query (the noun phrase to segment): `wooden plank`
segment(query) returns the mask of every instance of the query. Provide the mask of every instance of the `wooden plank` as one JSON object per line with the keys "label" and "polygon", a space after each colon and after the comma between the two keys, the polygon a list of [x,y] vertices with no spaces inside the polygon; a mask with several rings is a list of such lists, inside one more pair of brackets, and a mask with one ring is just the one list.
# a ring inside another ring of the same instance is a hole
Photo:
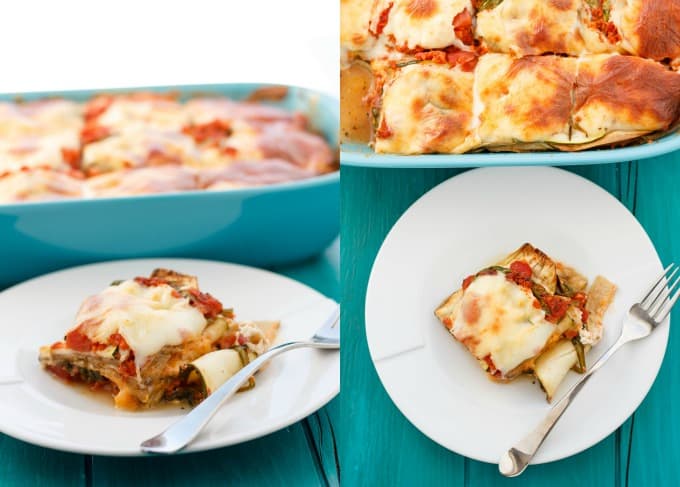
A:
{"label": "wooden plank", "polygon": [[92,467],[92,483],[93,487],[166,486],[201,486],[218,485],[241,486],[272,485],[294,485],[316,487],[325,484],[309,448],[303,427],[298,423],[290,427],[262,438],[234,446],[206,452],[174,456],[159,456],[130,458],[108,457],[94,457]]}
{"label": "wooden plank", "polygon": [[342,188],[341,247],[343,299],[342,320],[343,343],[341,351],[341,387],[342,427],[338,435],[343,485],[358,486],[390,485],[459,485],[464,481],[463,457],[454,454],[432,442],[411,425],[396,408],[387,395],[378,378],[369,356],[364,328],[364,311],[365,291],[371,267],[380,245],[389,229],[410,204],[427,189],[457,172],[450,170],[372,170],[345,167],[341,169]]}
{"label": "wooden plank", "polygon": [[[652,389],[635,414],[626,485],[677,485],[680,478],[680,404],[676,399],[680,396],[680,338],[676,325],[680,322],[680,309],[676,306],[671,319],[673,323],[663,365]],[[638,162],[635,214],[654,242],[663,263],[680,262],[680,151],[667,156]]]}
{"label": "wooden plank", "polygon": [[340,472],[339,453],[337,445],[337,438],[338,430],[341,426],[340,417],[340,398],[337,397],[326,406],[305,419],[301,423],[305,429],[306,434],[317,462],[317,466],[324,478],[326,485],[331,486],[340,486]]}
{"label": "wooden plank", "polygon": [[[305,431],[306,437],[317,467],[326,485],[337,487],[340,483],[340,471],[339,458],[336,441],[336,431],[340,422],[339,398],[336,398],[323,408],[307,418],[300,423]],[[339,240],[336,240],[322,255],[299,265],[277,268],[273,270],[304,283],[316,289],[325,295],[338,301],[340,300],[340,271]]]}
{"label": "wooden plank", "polygon": [[0,485],[9,487],[40,486],[86,486],[86,469],[87,457],[82,455],[60,452],[32,445],[15,439],[0,433]]}

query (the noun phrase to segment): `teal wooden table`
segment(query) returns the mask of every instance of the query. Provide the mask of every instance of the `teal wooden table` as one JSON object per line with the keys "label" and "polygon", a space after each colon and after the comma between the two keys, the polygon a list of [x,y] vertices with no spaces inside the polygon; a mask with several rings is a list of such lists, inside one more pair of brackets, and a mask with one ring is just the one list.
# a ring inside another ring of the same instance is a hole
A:
{"label": "teal wooden table", "polygon": [[[339,402],[337,398],[323,408],[307,418],[280,431],[246,443],[207,452],[168,456],[127,458],[82,455],[60,452],[28,444],[0,434],[0,487],[51,486],[201,486],[205,485],[254,486],[264,485],[299,486],[339,486],[339,471],[335,441],[339,420]],[[338,250],[337,242],[322,255],[299,265],[271,269],[308,285],[336,300],[340,297]]]}
{"label": "teal wooden table", "polygon": [[[367,283],[372,264],[384,237],[403,212],[427,190],[461,171],[457,170],[383,170],[342,167],[342,198],[341,253],[343,292],[341,370],[341,403],[343,424],[338,437],[343,485],[356,486],[457,486],[515,485],[528,486],[639,486],[680,485],[680,336],[675,325],[680,323],[680,308],[673,313],[669,344],[661,371],[651,391],[635,414],[619,429],[594,447],[570,458],[550,464],[531,467],[518,479],[506,479],[500,476],[495,465],[473,461],[451,452],[428,439],[409,423],[389,399],[370,360],[364,328],[364,305]],[[569,169],[599,184],[625,204],[636,216],[651,237],[663,262],[680,261],[680,152],[669,156],[641,161],[595,166],[574,167]]]}

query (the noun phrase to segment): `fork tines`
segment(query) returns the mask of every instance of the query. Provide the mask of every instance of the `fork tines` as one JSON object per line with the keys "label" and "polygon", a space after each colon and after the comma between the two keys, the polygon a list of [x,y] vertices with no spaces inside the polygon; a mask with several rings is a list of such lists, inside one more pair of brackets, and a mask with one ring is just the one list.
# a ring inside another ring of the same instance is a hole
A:
{"label": "fork tines", "polygon": [[640,302],[640,307],[644,309],[651,318],[657,323],[663,322],[680,296],[680,289],[676,290],[674,294],[669,298],[677,286],[680,281],[680,274],[672,280],[680,268],[673,263],[666,267],[661,275],[644,297]]}

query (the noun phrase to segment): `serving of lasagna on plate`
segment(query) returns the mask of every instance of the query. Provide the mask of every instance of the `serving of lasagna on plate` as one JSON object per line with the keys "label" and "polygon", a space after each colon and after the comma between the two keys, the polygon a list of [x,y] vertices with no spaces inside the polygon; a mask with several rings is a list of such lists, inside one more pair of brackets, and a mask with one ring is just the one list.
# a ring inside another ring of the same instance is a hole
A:
{"label": "serving of lasagna on plate", "polygon": [[337,169],[336,156],[322,136],[314,132],[305,115],[265,104],[265,100],[285,98],[285,87],[255,93],[247,100],[237,101],[218,95],[196,95],[183,102],[177,94],[135,91],[129,93],[101,94],[82,102],[58,98],[49,98],[31,101],[0,102],[0,203],[69,198],[108,197],[206,189],[218,190],[278,183],[314,177]]}
{"label": "serving of lasagna on plate", "polygon": [[[40,348],[39,361],[48,372],[69,383],[81,383],[93,390],[108,390],[113,396],[116,407],[129,410],[148,408],[165,404],[197,404],[249,362],[268,349],[275,339],[279,326],[279,322],[237,322],[232,309],[225,309],[220,301],[209,294],[200,291],[196,277],[165,269],[157,269],[149,276],[114,282],[101,292],[84,300],[77,314],[74,327],[67,331],[64,340]],[[253,387],[255,383],[252,377],[244,388]]]}
{"label": "serving of lasagna on plate", "polygon": [[462,343],[478,361],[489,377],[495,381],[508,382],[524,374],[531,374],[537,379],[550,401],[570,369],[583,373],[586,369],[586,353],[602,339],[604,314],[615,296],[616,286],[599,275],[589,287],[586,278],[567,265],[554,261],[540,250],[527,243],[498,263],[465,278],[460,289],[447,298],[436,310],[435,314],[456,340]]}
{"label": "serving of lasagna on plate", "polygon": [[342,64],[341,77],[341,128],[344,141],[368,143],[378,153],[406,154],[546,150],[573,151],[652,140],[677,129],[680,110],[680,4],[673,0],[622,1],[618,0],[342,0],[341,21]]}

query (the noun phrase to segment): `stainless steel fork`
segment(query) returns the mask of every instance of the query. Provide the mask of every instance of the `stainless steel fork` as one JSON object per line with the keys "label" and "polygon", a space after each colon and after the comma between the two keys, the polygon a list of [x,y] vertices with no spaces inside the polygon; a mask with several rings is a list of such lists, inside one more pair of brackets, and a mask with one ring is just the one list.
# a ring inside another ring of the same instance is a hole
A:
{"label": "stainless steel fork", "polygon": [[340,349],[340,330],[339,323],[340,309],[337,305],[326,321],[309,340],[288,342],[281,344],[270,349],[251,362],[234,375],[190,412],[161,433],[141,443],[140,448],[143,452],[160,453],[175,453],[190,443],[210,420],[221,406],[240,389],[243,384],[268,361],[274,357],[290,350],[301,348]]}
{"label": "stainless steel fork", "polygon": [[592,375],[617,351],[626,343],[646,337],[666,319],[680,294],[680,288],[670,297],[680,281],[680,275],[668,287],[667,285],[679,270],[674,264],[670,264],[640,302],[633,305],[625,317],[621,334],[617,340],[592,366],[582,377],[566,394],[560,401],[556,403],[537,427],[512,448],[501,456],[499,463],[499,470],[501,474],[510,477],[520,475],[526,468],[554,426],[577,394]]}

